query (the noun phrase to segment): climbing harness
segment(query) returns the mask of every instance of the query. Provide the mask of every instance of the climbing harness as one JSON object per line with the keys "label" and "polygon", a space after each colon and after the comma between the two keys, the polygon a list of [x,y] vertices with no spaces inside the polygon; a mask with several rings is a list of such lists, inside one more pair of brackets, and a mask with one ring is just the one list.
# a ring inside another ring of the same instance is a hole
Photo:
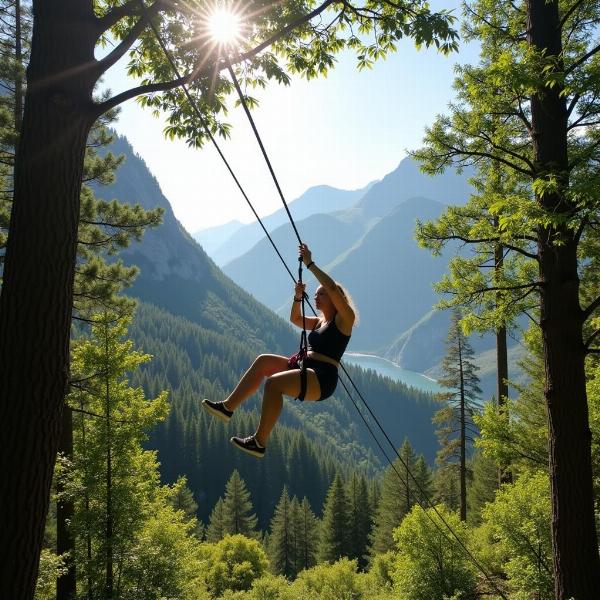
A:
{"label": "climbing harness", "polygon": [[[288,368],[293,369],[300,368],[300,392],[295,400],[304,401],[307,388],[306,360],[308,353],[306,328],[305,305],[306,293],[302,292],[301,302],[302,328],[299,351],[288,359]],[[302,276],[303,266],[302,257],[299,257],[298,282],[302,284]]]}
{"label": "climbing harness", "polygon": [[[409,477],[414,482],[421,496],[421,500],[417,499],[417,504],[423,509],[425,514],[442,535],[450,541],[448,533],[452,536],[465,555],[484,576],[501,598],[508,600],[507,596],[498,586],[487,571],[475,557],[437,508],[420,483],[413,474],[355,384],[344,365],[340,362],[340,367],[372,418],[390,446]],[[296,281],[280,252],[257,213],[211,132],[195,101],[187,89],[187,85],[184,82],[181,86],[202,126],[245,199],[292,280]],[[284,206],[299,243],[303,244],[270,162],[261,139],[246,103],[229,59],[226,59],[226,65],[243,107],[249,120]],[[385,458],[397,475],[400,481],[404,482],[403,478],[382,446],[353,397],[341,376],[339,380],[368,430]],[[163,42],[154,24],[151,20],[149,24],[176,77],[181,80],[182,78],[174,61]],[[301,336],[300,349],[293,359],[307,349],[304,304],[306,300],[314,315],[317,314],[303,292],[302,300],[303,332]],[[302,383],[302,368],[301,370],[301,393],[298,399],[303,399],[306,392],[306,371]],[[426,509],[430,508],[437,516],[448,532],[447,534]],[[302,260],[299,258],[299,281],[302,282]]]}

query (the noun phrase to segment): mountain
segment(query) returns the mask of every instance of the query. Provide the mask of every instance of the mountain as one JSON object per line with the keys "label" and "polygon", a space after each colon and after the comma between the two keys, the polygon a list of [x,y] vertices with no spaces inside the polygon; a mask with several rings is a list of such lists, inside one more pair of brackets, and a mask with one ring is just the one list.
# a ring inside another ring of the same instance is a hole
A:
{"label": "mountain", "polygon": [[348,288],[354,299],[360,313],[360,323],[353,332],[352,347],[364,351],[380,353],[399,335],[411,326],[430,310],[437,300],[432,285],[445,271],[447,260],[443,257],[433,257],[430,252],[419,247],[413,238],[416,219],[430,220],[438,217],[444,208],[438,201],[416,196],[405,201],[373,225],[361,240],[357,243],[330,267],[330,275]]}
{"label": "mountain", "polygon": [[[424,373],[435,380],[442,375],[441,362],[445,353],[445,344],[450,324],[450,311],[432,310],[399,336],[381,355],[407,369]],[[492,334],[472,335],[469,340],[475,352],[475,362],[480,368],[479,375],[483,399],[487,399],[496,394],[496,361],[495,338]],[[517,363],[523,356],[523,347],[515,338],[508,336],[509,377],[516,382],[523,382],[523,374]]]}
{"label": "mountain", "polygon": [[[338,189],[324,185],[311,188],[298,198],[288,204],[290,212],[295,220],[300,220],[306,218],[315,213],[331,213],[352,206],[368,191],[373,184],[372,183],[363,188],[351,191]],[[259,223],[255,221],[241,228],[236,232],[211,254],[214,261],[220,266],[225,265],[246,252],[264,237],[264,232]],[[270,215],[261,219],[268,233],[285,224],[290,228],[287,213],[283,207]]]}
{"label": "mountain", "polygon": [[141,157],[135,154],[126,139],[117,136],[110,150],[126,157],[113,184],[96,188],[95,193],[102,198],[115,198],[131,204],[138,203],[145,208],[162,207],[164,211],[163,225],[146,233],[141,244],[134,244],[122,253],[124,261],[140,267],[140,273],[129,293],[210,329],[248,340],[259,352],[268,350],[291,355],[296,345],[296,339],[288,325],[275,317],[267,308],[255,302],[249,294],[234,284],[224,275],[174,216],[171,206]]}
{"label": "mountain", "polygon": [[209,256],[228,239],[241,228],[245,225],[236,219],[221,225],[199,230],[191,235],[203,248]]}
{"label": "mountain", "polygon": [[[440,278],[445,269],[446,260],[432,256],[429,252],[418,247],[413,238],[416,218],[434,219],[441,213],[444,205],[426,198],[412,198],[403,202],[384,218],[367,220],[362,207],[326,215],[314,215],[298,224],[299,229],[308,233],[305,239],[312,249],[316,261],[349,290],[355,301],[361,316],[361,324],[355,328],[350,346],[353,351],[381,352],[402,333],[428,312],[437,300],[431,284]],[[224,267],[224,272],[255,297],[284,316],[288,313],[294,287],[267,239],[260,242],[244,255]],[[287,263],[293,268],[297,261],[297,251],[295,241],[284,226],[271,234]],[[305,273],[308,292],[310,296],[317,285],[313,276]]]}
{"label": "mountain", "polygon": [[[252,249],[223,267],[223,271],[240,286],[248,291],[258,300],[278,312],[285,318],[289,312],[289,304],[286,304],[292,296],[294,291],[293,283],[266,236],[255,245]],[[338,213],[313,215],[296,223],[299,230],[309,244],[314,255],[323,266],[334,260],[347,249],[348,243],[359,238],[364,232],[365,224],[361,214],[352,208]],[[297,280],[298,250],[297,241],[288,225],[283,225],[271,232],[271,237]],[[304,280],[312,285],[315,279],[308,272],[304,270]]]}
{"label": "mountain", "polygon": [[422,173],[417,162],[410,157],[402,159],[397,168],[368,190],[357,204],[358,208],[363,208],[365,217],[383,217],[404,201],[412,197],[425,197],[445,205],[455,204],[464,205],[474,190],[467,180],[474,174],[473,169],[468,168],[460,175],[451,170],[432,176]]}
{"label": "mountain", "polygon": [[[371,352],[384,352],[396,339],[430,311],[437,300],[431,286],[445,271],[446,260],[432,257],[429,251],[419,249],[413,238],[416,219],[427,220],[437,218],[448,202],[463,204],[472,192],[467,173],[460,175],[450,172],[431,177],[420,172],[416,162],[409,157],[402,160],[397,168],[382,180],[373,184],[351,208],[325,214],[313,214],[307,219],[296,221],[301,236],[310,246],[316,261],[347,287],[354,297],[362,316],[362,326],[355,329],[350,349]],[[288,312],[292,289],[291,284],[269,242],[264,237],[249,250],[224,266],[224,272],[256,298],[283,316]],[[272,232],[272,237],[291,269],[296,263],[296,242],[288,222]]]}

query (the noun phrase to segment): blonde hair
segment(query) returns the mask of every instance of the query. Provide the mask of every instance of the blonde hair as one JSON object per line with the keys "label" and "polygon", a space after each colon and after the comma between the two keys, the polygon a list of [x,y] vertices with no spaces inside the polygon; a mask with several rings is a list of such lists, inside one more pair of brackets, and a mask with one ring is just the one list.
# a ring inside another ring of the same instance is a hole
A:
{"label": "blonde hair", "polygon": [[338,290],[342,295],[354,313],[355,317],[354,325],[356,326],[359,322],[359,312],[353,299],[349,292],[338,282],[334,282]]}

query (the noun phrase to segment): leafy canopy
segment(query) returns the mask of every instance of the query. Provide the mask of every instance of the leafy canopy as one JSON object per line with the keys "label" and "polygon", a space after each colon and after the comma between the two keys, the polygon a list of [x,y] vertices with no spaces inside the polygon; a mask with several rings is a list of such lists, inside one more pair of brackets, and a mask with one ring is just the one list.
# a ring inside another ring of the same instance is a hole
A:
{"label": "leafy canopy", "polygon": [[[100,28],[98,44],[105,47],[114,39],[118,42],[98,63],[101,74],[128,54],[127,73],[138,80],[140,85],[107,99],[98,105],[99,114],[137,95],[141,104],[157,112],[162,110],[170,114],[166,131],[167,136],[185,138],[190,145],[199,146],[205,141],[206,133],[192,104],[180,86],[185,82],[209,130],[222,136],[228,136],[230,126],[222,120],[227,111],[225,98],[233,89],[231,81],[222,74],[231,60],[244,89],[264,88],[270,79],[288,85],[292,74],[310,79],[327,73],[335,65],[335,55],[347,49],[355,54],[359,69],[370,68],[375,61],[396,50],[396,43],[407,36],[413,38],[417,46],[434,46],[444,53],[457,50],[457,33],[453,27],[456,18],[447,10],[432,12],[424,0],[367,0],[360,2],[326,0],[320,3],[309,0],[288,0],[284,2],[253,0],[238,7],[243,33],[235,48],[216,43],[211,37],[207,23],[213,4],[204,0],[170,1],[96,0],[94,5]],[[156,37],[155,30],[168,52],[168,59]],[[247,94],[246,100],[252,107],[257,101]]]}

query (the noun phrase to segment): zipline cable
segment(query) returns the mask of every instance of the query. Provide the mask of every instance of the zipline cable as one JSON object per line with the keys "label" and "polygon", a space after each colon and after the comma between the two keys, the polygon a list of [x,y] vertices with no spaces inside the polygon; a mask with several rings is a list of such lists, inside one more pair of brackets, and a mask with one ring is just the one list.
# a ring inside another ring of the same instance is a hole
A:
{"label": "zipline cable", "polygon": [[[344,365],[340,363],[343,371],[395,453],[406,471],[417,485],[421,493],[469,558],[491,584],[501,597],[508,600],[506,596],[487,572],[475,558],[437,509],[412,473],[383,428],[347,371]],[[195,101],[189,92],[186,83],[180,84],[190,104],[206,133],[251,209],[292,280],[296,282],[295,278],[253,206],[230,165],[217,143]],[[228,68],[234,79],[234,84],[256,136],[289,218],[299,243],[302,243],[296,225],[290,212],[255,125],[246,104],[230,64],[228,63]],[[359,409],[345,383],[340,379],[342,385],[374,440],[402,483],[402,478]],[[182,79],[178,69],[162,40],[154,24],[150,20],[149,24],[165,56],[178,79]],[[439,525],[419,502],[426,515],[440,532],[448,539]],[[306,301],[315,315],[317,314],[308,300]],[[302,297],[307,299],[306,292]]]}
{"label": "zipline cable", "polygon": [[[217,143],[207,123],[198,107],[196,102],[191,95],[186,84],[180,85],[194,112],[198,118],[207,136],[212,143],[233,179],[239,190],[249,206],[264,232],[291,278],[296,281],[294,276],[282,256],[280,252],[249,199],[246,193],[225,156]],[[161,38],[153,22],[150,21],[149,24],[160,46],[172,69],[178,79],[183,79],[178,68]]]}
{"label": "zipline cable", "polygon": [[244,110],[252,128],[262,153],[282,202],[299,243],[303,244],[294,220],[291,214],[284,196],[260,136],[248,107],[237,78],[232,68],[229,56],[226,59],[226,65]]}

